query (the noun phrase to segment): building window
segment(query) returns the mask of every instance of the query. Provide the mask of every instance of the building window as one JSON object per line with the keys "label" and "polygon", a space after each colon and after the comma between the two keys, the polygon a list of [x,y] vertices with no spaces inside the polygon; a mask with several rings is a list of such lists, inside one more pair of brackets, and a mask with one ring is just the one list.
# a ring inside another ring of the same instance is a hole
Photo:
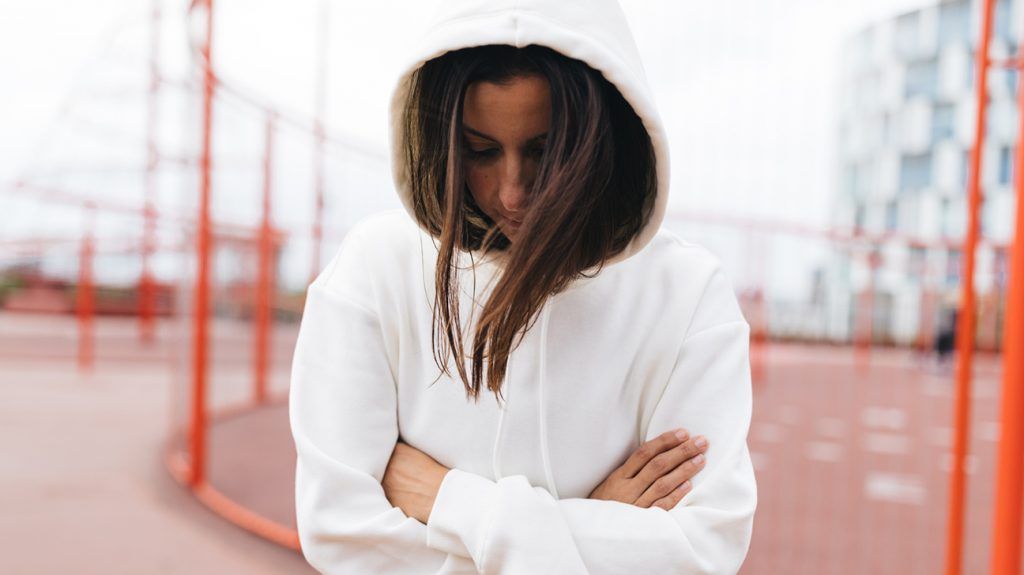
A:
{"label": "building window", "polygon": [[920,190],[929,186],[931,182],[932,166],[932,154],[929,152],[922,154],[906,154],[901,157],[900,176],[900,192],[911,192]]}
{"label": "building window", "polygon": [[[1009,67],[1004,70],[1004,77],[1007,83],[1008,90],[1016,99],[1018,84],[1018,70],[1013,67]],[[1009,44],[1009,49],[1008,51],[1012,58],[1017,56],[1019,48],[1017,44],[1011,41]]]}
{"label": "building window", "polygon": [[1001,291],[1005,290],[1008,284],[1009,272],[1008,251],[1004,249],[995,249],[995,283],[998,290]]}
{"label": "building window", "polygon": [[971,163],[970,154],[971,150],[964,150],[962,154],[961,169],[962,177],[961,193],[966,195],[966,191],[969,184],[969,180],[971,169]]}
{"label": "building window", "polygon": [[993,33],[994,37],[1009,41],[1013,36],[1011,30],[1011,4],[1009,0],[999,0],[996,4],[993,16],[993,24],[994,28]]}
{"label": "building window", "polygon": [[940,228],[941,236],[945,238],[949,236],[949,222],[950,202],[948,198],[943,197],[940,202]]}
{"label": "building window", "polygon": [[885,218],[886,222],[885,227],[886,231],[894,231],[898,229],[899,219],[899,203],[895,200],[891,200],[886,203],[885,212],[886,216]]}
{"label": "building window", "polygon": [[909,271],[908,278],[912,281],[920,281],[927,275],[926,262],[926,252],[925,248],[917,246],[910,247],[909,262]]}
{"label": "building window", "polygon": [[939,24],[939,45],[942,46],[967,41],[970,34],[970,5],[967,1],[940,5]]}
{"label": "building window", "polygon": [[1000,149],[999,160],[999,184],[1007,185],[1012,182],[1013,174],[1013,151],[1011,147],[1005,146]]}
{"label": "building window", "polygon": [[905,97],[909,99],[918,96],[925,96],[931,99],[935,99],[937,92],[937,63],[935,59],[910,63],[907,67],[905,81]]}
{"label": "building window", "polygon": [[845,174],[847,195],[851,197],[858,197],[860,190],[860,170],[857,164],[851,164],[846,167]]}
{"label": "building window", "polygon": [[908,58],[912,57],[917,53],[919,45],[918,38],[919,12],[912,12],[898,17],[897,22],[895,47],[898,55],[904,58]]}
{"label": "building window", "polygon": [[932,140],[933,144],[953,137],[955,132],[955,106],[951,104],[943,104],[934,106],[932,117]]}
{"label": "building window", "polygon": [[951,249],[948,253],[946,271],[946,285],[951,286],[958,285],[960,282],[961,268],[961,249]]}

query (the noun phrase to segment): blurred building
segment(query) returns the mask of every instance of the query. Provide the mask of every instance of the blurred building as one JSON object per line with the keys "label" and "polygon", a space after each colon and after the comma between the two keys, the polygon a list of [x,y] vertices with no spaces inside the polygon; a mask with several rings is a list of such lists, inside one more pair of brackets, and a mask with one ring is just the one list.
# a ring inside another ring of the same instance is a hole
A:
{"label": "blurred building", "polygon": [[[837,199],[833,225],[865,239],[879,239],[873,276],[870,242],[857,242],[841,247],[826,270],[825,297],[829,302],[829,338],[851,340],[867,314],[855,312],[873,309],[873,341],[883,343],[926,345],[957,302],[966,214],[969,155],[975,132],[975,52],[979,31],[980,6],[976,3],[944,0],[866,27],[845,43],[842,57]],[[1013,209],[1013,162],[1018,126],[1016,104],[1017,72],[997,67],[989,73],[989,109],[982,170],[983,205],[980,225],[983,239],[976,260],[976,285],[979,301],[978,342],[983,348],[998,345],[1007,262],[1005,249],[1010,241]],[[1010,60],[1017,52],[1024,8],[1024,0],[1000,0],[995,8],[991,52],[995,60]]]}

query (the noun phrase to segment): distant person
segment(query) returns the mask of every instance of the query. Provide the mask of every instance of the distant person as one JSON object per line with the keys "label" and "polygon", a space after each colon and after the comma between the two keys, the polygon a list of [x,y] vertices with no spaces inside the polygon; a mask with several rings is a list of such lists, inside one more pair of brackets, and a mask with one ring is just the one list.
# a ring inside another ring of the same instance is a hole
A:
{"label": "distant person", "polygon": [[948,371],[952,362],[953,353],[955,349],[957,325],[958,310],[954,308],[947,314],[946,319],[941,325],[935,338],[934,347],[937,365],[942,371]]}
{"label": "distant person", "polygon": [[748,325],[718,258],[662,228],[669,192],[669,146],[627,21],[615,0],[496,2],[447,0],[422,36],[394,90],[390,110],[391,167],[403,209],[367,217],[350,231],[336,255],[310,287],[293,363],[289,417],[297,451],[296,488],[297,526],[303,552],[315,569],[331,574],[598,574],[737,573],[748,550],[757,498],[755,476],[746,440],[752,410]]}

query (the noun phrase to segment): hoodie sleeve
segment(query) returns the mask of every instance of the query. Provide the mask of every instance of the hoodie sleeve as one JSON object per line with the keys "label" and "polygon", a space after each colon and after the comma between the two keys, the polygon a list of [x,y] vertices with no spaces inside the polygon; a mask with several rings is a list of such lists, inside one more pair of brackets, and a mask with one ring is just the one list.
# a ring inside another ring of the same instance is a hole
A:
{"label": "hoodie sleeve", "polygon": [[645,440],[680,426],[709,438],[706,465],[693,479],[693,489],[673,509],[643,508],[621,502],[578,498],[554,499],[546,489],[530,486],[523,475],[512,475],[493,481],[454,468],[445,476],[427,525],[429,546],[449,553],[470,555],[480,571],[489,573],[630,574],[637,573],[726,575],[738,572],[748,550],[757,498],[754,472],[746,440],[752,409],[752,396],[749,361],[749,326],[740,312],[730,285],[719,269],[709,282],[676,359],[670,378],[650,420]]}
{"label": "hoodie sleeve", "polygon": [[380,483],[398,437],[395,383],[386,353],[379,316],[374,310],[363,250],[358,247],[358,227],[347,235],[338,254],[309,288],[293,361],[289,404],[291,429],[297,452],[295,504],[297,527],[303,554],[311,565],[324,574],[387,573],[392,574],[437,572],[448,556],[426,546],[426,526],[392,505],[387,499]]}

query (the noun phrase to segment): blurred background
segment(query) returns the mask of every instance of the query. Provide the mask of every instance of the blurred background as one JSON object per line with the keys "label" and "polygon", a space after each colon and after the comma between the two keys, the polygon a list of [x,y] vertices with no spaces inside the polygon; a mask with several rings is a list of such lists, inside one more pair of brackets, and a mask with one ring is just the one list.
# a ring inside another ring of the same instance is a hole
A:
{"label": "blurred background", "polygon": [[[354,223],[372,212],[401,208],[391,183],[386,148],[387,106],[406,44],[430,4],[389,0],[213,0],[173,0],[40,0],[0,5],[0,267],[0,404],[2,573],[311,573],[297,551],[292,503],[294,459],[285,406],[289,365],[306,287]],[[1024,24],[1022,0],[729,1],[716,3],[620,0],[634,31],[671,143],[673,181],[666,227],[722,257],[751,326],[755,405],[749,440],[761,489],[753,543],[742,573],[988,573],[998,535],[996,489],[1005,326],[1014,322],[1007,310],[1019,129],[1017,55]],[[979,149],[977,243],[970,248],[972,156]],[[980,87],[977,52],[988,41],[986,84]],[[1020,561],[1019,526],[1006,540]],[[963,329],[964,301],[971,303],[971,331]],[[985,94],[984,124],[978,125],[979,89]],[[988,39],[982,33],[987,4],[992,17]],[[958,336],[972,354],[953,350]]]}

